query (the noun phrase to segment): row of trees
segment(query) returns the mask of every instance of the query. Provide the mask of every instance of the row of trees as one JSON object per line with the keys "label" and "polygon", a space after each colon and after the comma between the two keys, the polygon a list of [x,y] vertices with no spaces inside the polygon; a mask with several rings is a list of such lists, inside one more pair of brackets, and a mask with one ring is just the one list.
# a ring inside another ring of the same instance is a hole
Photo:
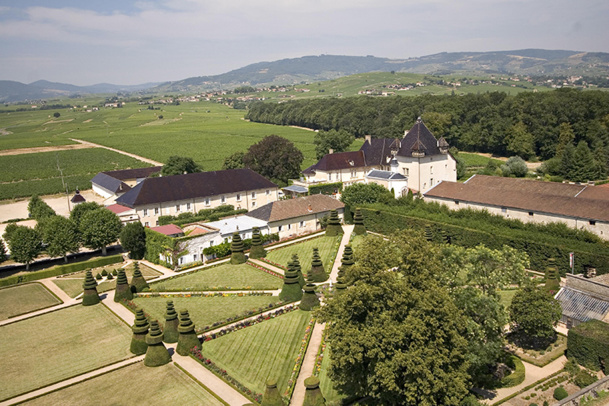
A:
{"label": "row of trees", "polygon": [[582,141],[586,142],[596,163],[606,175],[609,164],[609,93],[597,91],[580,91],[572,89],[561,89],[550,92],[522,93],[513,96],[500,92],[459,96],[430,96],[380,98],[360,97],[337,99],[323,99],[297,100],[279,104],[257,103],[251,105],[247,117],[252,121],[284,125],[296,125],[325,131],[342,130],[357,137],[369,134],[380,137],[402,137],[405,129],[409,128],[418,116],[422,116],[427,125],[436,137],[444,136],[450,144],[461,150],[492,153],[504,156],[519,156],[527,160],[535,156],[545,160],[558,156],[561,148],[571,145],[574,149]]}

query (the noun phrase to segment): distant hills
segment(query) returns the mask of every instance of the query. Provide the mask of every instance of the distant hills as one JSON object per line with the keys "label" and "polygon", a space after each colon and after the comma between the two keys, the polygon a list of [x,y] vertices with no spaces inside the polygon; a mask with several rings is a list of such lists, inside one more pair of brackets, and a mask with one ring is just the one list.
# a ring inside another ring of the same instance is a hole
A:
{"label": "distant hills", "polygon": [[501,74],[561,76],[581,75],[586,76],[609,76],[609,53],[599,53],[559,50],[525,49],[524,50],[485,52],[463,52],[443,53],[407,59],[392,59],[369,56],[349,56],[329,55],[307,56],[270,62],[259,62],[220,75],[192,77],[178,81],[127,86],[100,84],[82,87],[66,84],[38,81],[28,85],[11,81],[0,81],[0,101],[6,102],[43,99],[95,93],[108,93],[145,91],[153,93],[172,92],[196,92],[210,90],[228,89],[245,85],[255,86],[291,84],[327,80],[354,74],[379,71],[386,72],[390,71],[441,75],[458,74],[478,75]]}

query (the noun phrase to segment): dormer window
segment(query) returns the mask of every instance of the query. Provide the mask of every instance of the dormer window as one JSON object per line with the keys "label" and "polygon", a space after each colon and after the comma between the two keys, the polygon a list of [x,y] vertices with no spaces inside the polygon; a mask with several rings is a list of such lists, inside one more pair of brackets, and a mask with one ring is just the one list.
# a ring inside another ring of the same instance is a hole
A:
{"label": "dormer window", "polygon": [[350,166],[354,166],[354,161],[350,160],[348,162]]}

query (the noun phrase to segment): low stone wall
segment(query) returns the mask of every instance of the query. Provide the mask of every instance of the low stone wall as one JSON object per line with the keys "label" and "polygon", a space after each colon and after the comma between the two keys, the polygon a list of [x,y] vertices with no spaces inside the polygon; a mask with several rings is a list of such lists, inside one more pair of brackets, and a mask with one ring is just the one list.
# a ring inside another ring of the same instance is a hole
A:
{"label": "low stone wall", "polygon": [[584,388],[578,392],[566,398],[561,401],[554,404],[553,406],[578,406],[582,397],[592,395],[592,397],[597,397],[596,393],[600,391],[609,389],[609,376],[607,376],[602,379]]}

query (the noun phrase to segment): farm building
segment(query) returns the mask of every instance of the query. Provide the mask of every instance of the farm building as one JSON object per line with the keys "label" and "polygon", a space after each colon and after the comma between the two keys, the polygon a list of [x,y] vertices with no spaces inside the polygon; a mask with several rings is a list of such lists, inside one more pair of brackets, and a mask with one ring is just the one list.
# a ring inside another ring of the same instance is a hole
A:
{"label": "farm building", "polygon": [[[178,259],[178,266],[182,266],[197,262],[203,263],[212,258],[204,255],[203,250],[214,245],[218,245],[224,242],[220,234],[219,229],[202,224],[196,224],[188,225],[182,228],[172,224],[155,227],[150,228],[147,232],[159,233],[177,240],[181,245],[181,249],[185,250],[185,254]],[[161,252],[159,259],[165,262],[171,263],[172,261],[169,255],[165,255]]]}
{"label": "farm building", "polygon": [[597,277],[587,278],[580,275],[574,275],[566,274],[566,286],[560,289],[555,297],[561,303],[562,313],[561,323],[565,324],[568,329],[589,320],[594,319],[609,323],[609,283],[609,275],[602,275]]}
{"label": "farm building", "polygon": [[109,200],[114,200],[131,189],[131,188],[152,175],[152,174],[160,172],[162,166],[157,166],[153,167],[141,168],[101,172],[92,179],[92,187],[94,192]]}
{"label": "farm building", "polygon": [[450,182],[442,182],[424,194],[424,200],[441,203],[452,209],[468,208],[482,210],[508,218],[520,220],[524,222],[546,223],[555,222],[565,223],[570,227],[587,230],[605,239],[609,239],[609,188],[587,185],[580,185],[538,181],[534,180],[474,175],[464,183]]}

